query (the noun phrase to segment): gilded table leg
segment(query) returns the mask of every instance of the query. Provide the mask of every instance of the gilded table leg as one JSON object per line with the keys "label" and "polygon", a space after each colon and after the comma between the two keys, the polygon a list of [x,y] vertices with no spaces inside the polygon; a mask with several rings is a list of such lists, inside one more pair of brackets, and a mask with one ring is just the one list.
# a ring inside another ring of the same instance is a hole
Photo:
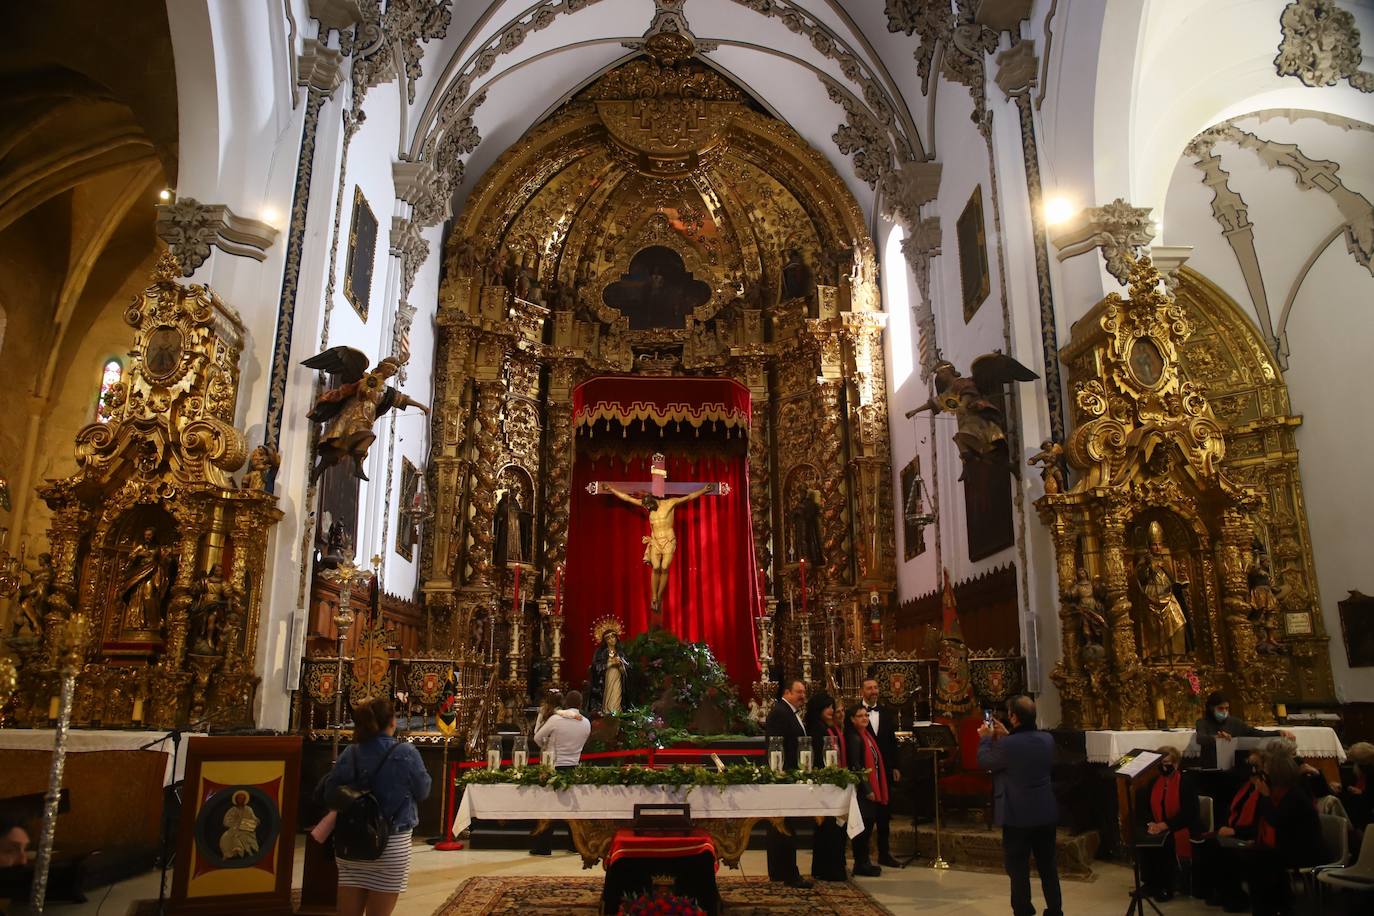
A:
{"label": "gilded table leg", "polygon": [[568,826],[575,847],[583,859],[584,868],[591,868],[608,855],[615,831],[622,826],[629,826],[629,822],[621,822],[606,820],[568,820]]}

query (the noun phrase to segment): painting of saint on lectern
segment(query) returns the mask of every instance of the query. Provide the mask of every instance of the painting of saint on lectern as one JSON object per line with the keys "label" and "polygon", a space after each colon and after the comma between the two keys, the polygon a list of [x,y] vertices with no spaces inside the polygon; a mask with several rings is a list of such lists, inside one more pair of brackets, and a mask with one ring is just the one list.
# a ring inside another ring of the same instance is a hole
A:
{"label": "painting of saint on lectern", "polygon": [[628,317],[630,330],[677,329],[685,328],[687,316],[710,299],[711,289],[709,284],[694,277],[686,268],[680,254],[665,246],[650,246],[640,251],[631,259],[628,271],[603,291],[603,302]]}

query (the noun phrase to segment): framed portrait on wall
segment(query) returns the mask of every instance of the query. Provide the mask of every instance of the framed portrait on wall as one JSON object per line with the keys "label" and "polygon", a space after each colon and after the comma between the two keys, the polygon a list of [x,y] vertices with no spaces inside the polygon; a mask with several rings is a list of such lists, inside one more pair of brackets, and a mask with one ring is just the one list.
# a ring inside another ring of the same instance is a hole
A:
{"label": "framed portrait on wall", "polygon": [[302,742],[299,737],[194,737],[189,738],[169,913],[207,915],[248,913],[286,916],[293,912],[291,894]]}
{"label": "framed portrait on wall", "polygon": [[416,510],[420,484],[420,476],[418,470],[409,459],[403,456],[400,484],[400,497],[395,546],[395,552],[408,561],[413,561],[414,548],[418,540],[419,519]]}
{"label": "framed portrait on wall", "polygon": [[355,192],[350,227],[344,281],[344,295],[364,322],[368,319],[371,286],[378,233],[378,222],[359,187],[355,187]]}
{"label": "framed portrait on wall", "polygon": [[971,320],[990,293],[990,279],[981,191],[981,186],[976,186],[956,224],[956,230],[964,319],[967,324]]}
{"label": "framed portrait on wall", "polygon": [[1347,597],[1338,603],[1342,631],[1349,667],[1374,667],[1374,596],[1365,595],[1357,590],[1352,590]]}

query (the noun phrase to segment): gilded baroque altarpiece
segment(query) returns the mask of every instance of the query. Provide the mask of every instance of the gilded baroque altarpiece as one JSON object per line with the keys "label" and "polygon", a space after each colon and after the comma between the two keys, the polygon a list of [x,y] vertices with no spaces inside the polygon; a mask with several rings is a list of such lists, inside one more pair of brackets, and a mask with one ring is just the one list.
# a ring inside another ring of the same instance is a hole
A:
{"label": "gilded baroque altarpiece", "polygon": [[253,726],[253,699],[259,679],[254,670],[268,531],[282,517],[267,486],[274,456],[259,448],[240,484],[230,477],[249,457],[244,436],[234,425],[244,327],[236,312],[205,286],[178,283],[181,269],[170,253],[162,254],[149,286],[130,303],[123,316],[135,333],[128,366],[109,401],[110,417],[80,429],[75,444],[77,474],[45,483],[38,492],[53,513],[48,539],[53,574],[41,634],[10,642],[22,659],[13,719],[21,725],[44,725],[57,687],[60,624],[77,612],[90,622],[72,715],[72,725],[170,727],[208,719],[215,727]]}
{"label": "gilded baroque altarpiece", "polygon": [[[1065,445],[1065,456],[1078,478],[1072,489],[1043,496],[1035,503],[1054,540],[1058,569],[1062,654],[1051,675],[1060,691],[1066,728],[1141,728],[1158,722],[1189,727],[1201,712],[1201,695],[1224,688],[1247,721],[1272,722],[1277,700],[1330,699],[1332,691],[1292,432],[1300,420],[1289,415],[1286,391],[1265,348],[1238,312],[1200,276],[1184,271],[1176,298],[1147,257],[1131,261],[1129,299],[1112,293],[1075,324],[1072,340],[1061,352],[1075,399],[1076,426]],[[1286,629],[1279,617],[1306,619]]]}
{"label": "gilded baroque altarpiece", "polygon": [[[521,697],[532,643],[552,654],[552,682],[581,683],[581,672],[559,672],[558,646],[565,637],[555,612],[558,573],[566,558],[574,449],[572,389],[597,375],[715,376],[738,380],[753,397],[747,449],[755,560],[765,570],[767,602],[776,623],[770,646],[794,671],[803,652],[815,680],[845,681],[857,672],[868,645],[870,599],[887,609],[895,582],[888,410],[874,250],[860,209],[830,165],[785,125],[761,113],[736,86],[698,62],[669,64],[642,57],[606,74],[509,148],[472,191],[448,241],[440,296],[434,446],[427,484],[434,514],[423,547],[423,592],[435,638],[430,650],[474,665],[508,707]],[[506,570],[494,563],[493,519],[499,492],[516,492],[533,518],[532,584],[539,611],[512,613]],[[813,615],[788,614],[785,596],[800,584],[787,525],[803,498],[819,502],[822,565],[811,573]],[[623,310],[637,283],[665,292],[651,322]],[[828,622],[843,620],[843,631],[827,632]]]}

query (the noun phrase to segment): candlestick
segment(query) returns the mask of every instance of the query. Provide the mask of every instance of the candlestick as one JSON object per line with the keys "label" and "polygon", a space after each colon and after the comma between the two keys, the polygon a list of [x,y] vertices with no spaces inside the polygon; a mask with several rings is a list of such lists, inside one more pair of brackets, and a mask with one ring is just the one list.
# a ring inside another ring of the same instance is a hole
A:
{"label": "candlestick", "polygon": [[1281,702],[1276,705],[1276,716],[1281,722],[1287,718],[1287,711],[1286,704]]}
{"label": "candlestick", "polygon": [[136,724],[141,724],[144,719],[144,702],[142,698],[136,698],[134,701],[131,720]]}
{"label": "candlestick", "polygon": [[1164,722],[1166,718],[1165,709],[1165,704],[1163,698],[1156,698],[1155,703],[1155,720],[1160,723]]}
{"label": "candlestick", "polygon": [[48,712],[48,719],[51,721],[55,721],[58,717],[60,706],[60,697],[58,696],[51,697]]}

